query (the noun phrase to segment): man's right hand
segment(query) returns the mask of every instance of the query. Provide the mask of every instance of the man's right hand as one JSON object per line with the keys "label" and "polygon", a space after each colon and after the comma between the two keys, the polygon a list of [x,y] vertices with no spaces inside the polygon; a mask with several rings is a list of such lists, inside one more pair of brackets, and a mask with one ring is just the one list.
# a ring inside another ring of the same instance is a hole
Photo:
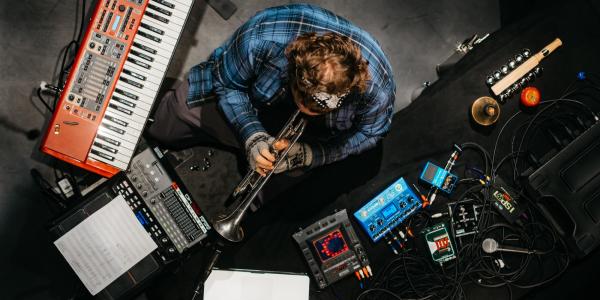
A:
{"label": "man's right hand", "polygon": [[259,132],[252,135],[246,142],[246,150],[247,158],[251,168],[263,176],[266,176],[267,172],[273,169],[275,160],[275,156],[270,152],[270,147],[274,140],[274,138],[268,134],[264,132]]}

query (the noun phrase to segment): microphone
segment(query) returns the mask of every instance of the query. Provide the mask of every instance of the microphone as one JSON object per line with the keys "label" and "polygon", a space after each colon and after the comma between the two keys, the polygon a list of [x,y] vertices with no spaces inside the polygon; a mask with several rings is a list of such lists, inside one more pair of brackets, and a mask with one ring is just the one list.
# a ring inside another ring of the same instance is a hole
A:
{"label": "microphone", "polygon": [[499,251],[502,252],[506,252],[526,254],[537,254],[537,250],[531,250],[523,248],[507,246],[503,246],[499,245],[497,241],[495,239],[491,238],[486,238],[482,243],[482,247],[483,251],[489,254]]}

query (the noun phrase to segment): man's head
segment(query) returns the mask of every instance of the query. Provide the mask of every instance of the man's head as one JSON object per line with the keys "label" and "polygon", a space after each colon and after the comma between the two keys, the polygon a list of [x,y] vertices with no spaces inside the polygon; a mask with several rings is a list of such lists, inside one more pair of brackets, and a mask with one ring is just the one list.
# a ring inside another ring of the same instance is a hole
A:
{"label": "man's head", "polygon": [[369,76],[367,62],[362,58],[360,48],[348,38],[334,33],[327,33],[320,35],[309,33],[300,36],[288,45],[285,52],[289,63],[290,81],[294,100],[302,112],[311,115],[323,114],[331,111],[342,105],[346,96],[354,91],[364,93]]}

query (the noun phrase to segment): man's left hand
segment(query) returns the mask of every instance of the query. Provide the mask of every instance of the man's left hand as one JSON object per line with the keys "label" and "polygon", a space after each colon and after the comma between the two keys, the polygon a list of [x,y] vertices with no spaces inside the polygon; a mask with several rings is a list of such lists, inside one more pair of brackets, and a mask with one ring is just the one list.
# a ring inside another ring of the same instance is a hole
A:
{"label": "man's left hand", "polygon": [[[308,144],[304,143],[296,143],[292,145],[286,156],[280,163],[274,171],[275,173],[279,173],[287,171],[301,167],[306,167],[311,165],[312,161],[312,150]],[[290,143],[287,139],[281,139],[283,140],[278,140],[273,143],[273,149],[277,151],[282,151],[288,147]]]}

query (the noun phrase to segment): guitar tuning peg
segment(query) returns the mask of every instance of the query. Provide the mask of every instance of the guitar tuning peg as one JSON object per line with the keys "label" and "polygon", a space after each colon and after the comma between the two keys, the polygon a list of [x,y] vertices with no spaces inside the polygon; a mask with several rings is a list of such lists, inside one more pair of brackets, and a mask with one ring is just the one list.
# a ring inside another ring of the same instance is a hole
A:
{"label": "guitar tuning peg", "polygon": [[508,63],[508,67],[511,69],[515,69],[517,65],[516,61],[514,60],[510,60]]}
{"label": "guitar tuning peg", "polygon": [[522,54],[524,58],[529,58],[531,54],[531,51],[529,49],[525,48],[522,50]]}
{"label": "guitar tuning peg", "polygon": [[489,75],[486,79],[486,83],[488,86],[492,86],[493,85],[495,81],[494,77],[490,75],[490,77]]}
{"label": "guitar tuning peg", "polygon": [[500,69],[501,73],[505,75],[508,74],[509,70],[509,67],[506,65],[502,65]]}
{"label": "guitar tuning peg", "polygon": [[538,66],[539,67],[534,68],[533,72],[536,78],[537,77],[541,76],[541,75],[543,71],[543,68]]}

